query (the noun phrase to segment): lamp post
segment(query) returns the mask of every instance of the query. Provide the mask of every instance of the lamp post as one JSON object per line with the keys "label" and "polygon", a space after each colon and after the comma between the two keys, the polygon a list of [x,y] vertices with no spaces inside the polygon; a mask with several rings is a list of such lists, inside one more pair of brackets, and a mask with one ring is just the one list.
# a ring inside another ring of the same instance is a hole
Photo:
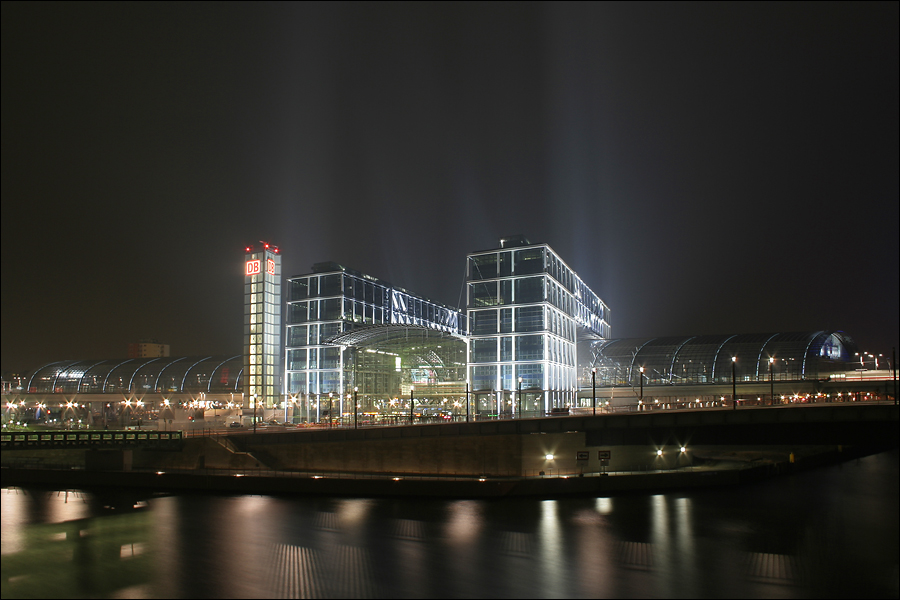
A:
{"label": "lamp post", "polygon": [[413,424],[413,420],[414,398],[414,386],[410,386],[410,407],[409,420],[410,424]]}
{"label": "lamp post", "polygon": [[331,428],[333,424],[333,413],[332,415],[333,407],[333,392],[329,392],[329,398],[328,421],[328,427]]}
{"label": "lamp post", "polygon": [[523,378],[518,376],[517,384],[518,383],[516,399],[518,416],[521,420],[522,412],[522,402],[521,389]]}
{"label": "lamp post", "polygon": [[774,357],[770,357],[769,360],[770,389],[771,405],[775,405],[774,398]]}
{"label": "lamp post", "polygon": [[468,423],[470,420],[470,410],[469,387],[469,382],[467,378],[466,383],[466,422]]}
{"label": "lamp post", "polygon": [[258,395],[254,394],[251,397],[253,404],[253,433],[256,433],[257,422],[256,413],[257,407]]}
{"label": "lamp post", "polygon": [[596,372],[596,367],[591,369],[592,379],[592,407],[593,415],[596,415],[596,378],[595,380]]}
{"label": "lamp post", "polygon": [[640,394],[639,399],[642,403],[643,397],[643,385],[644,371],[645,369],[642,365],[639,369],[640,373]]}
{"label": "lamp post", "polygon": [[736,392],[736,379],[735,374],[736,356],[732,356],[732,372],[733,394],[733,410],[736,410],[737,403]]}
{"label": "lamp post", "polygon": [[353,391],[354,409],[354,428],[357,429],[358,427],[358,386],[355,386]]}
{"label": "lamp post", "polygon": [[891,374],[893,382],[895,405],[898,404],[898,396],[897,398],[898,388],[897,370],[896,363],[896,347],[892,347],[892,351]]}

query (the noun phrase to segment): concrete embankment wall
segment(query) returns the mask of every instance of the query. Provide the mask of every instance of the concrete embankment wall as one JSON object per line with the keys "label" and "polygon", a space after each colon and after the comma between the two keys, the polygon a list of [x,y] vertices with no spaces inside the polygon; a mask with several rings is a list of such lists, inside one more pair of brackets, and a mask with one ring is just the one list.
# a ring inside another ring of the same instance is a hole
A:
{"label": "concrete embankment wall", "polygon": [[267,466],[250,453],[239,450],[225,438],[220,441],[214,438],[192,438],[185,441],[179,450],[164,450],[140,448],[106,449],[52,449],[4,450],[2,454],[2,466],[24,466],[36,468],[84,468],[96,470],[165,469],[190,470],[197,469],[259,469]]}
{"label": "concrete embankment wall", "polygon": [[[689,466],[693,455],[671,450],[660,457],[653,446],[627,446],[605,447],[611,458],[602,464],[599,453],[604,447],[586,445],[585,432],[574,432],[525,435],[509,434],[432,437],[416,437],[373,440],[296,441],[280,444],[256,444],[250,437],[240,440],[241,445],[271,468],[289,470],[335,472],[455,475],[521,476],[552,475],[563,473],[591,473],[606,470],[639,470],[672,469]],[[578,460],[578,452],[585,453],[586,459]]]}

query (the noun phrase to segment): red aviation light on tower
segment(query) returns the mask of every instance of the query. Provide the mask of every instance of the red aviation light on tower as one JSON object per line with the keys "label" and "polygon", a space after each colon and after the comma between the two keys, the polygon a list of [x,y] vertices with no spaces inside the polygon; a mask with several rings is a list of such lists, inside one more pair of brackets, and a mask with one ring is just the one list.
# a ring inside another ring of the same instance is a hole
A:
{"label": "red aviation light on tower", "polygon": [[274,253],[278,253],[279,251],[278,247],[270,243],[264,241],[260,241],[261,246],[262,244],[262,249],[266,251],[270,251]]}

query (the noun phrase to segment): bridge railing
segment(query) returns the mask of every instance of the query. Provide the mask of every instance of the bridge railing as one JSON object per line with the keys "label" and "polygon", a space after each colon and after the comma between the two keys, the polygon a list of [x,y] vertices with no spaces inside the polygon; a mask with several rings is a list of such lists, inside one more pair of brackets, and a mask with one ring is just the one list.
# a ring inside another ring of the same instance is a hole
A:
{"label": "bridge railing", "polygon": [[12,432],[3,432],[0,436],[0,449],[16,449],[54,447],[112,447],[135,446],[163,446],[179,444],[183,441],[183,433],[179,431],[162,432],[156,431],[134,431],[130,430],[122,431],[97,430],[79,431],[46,431]]}

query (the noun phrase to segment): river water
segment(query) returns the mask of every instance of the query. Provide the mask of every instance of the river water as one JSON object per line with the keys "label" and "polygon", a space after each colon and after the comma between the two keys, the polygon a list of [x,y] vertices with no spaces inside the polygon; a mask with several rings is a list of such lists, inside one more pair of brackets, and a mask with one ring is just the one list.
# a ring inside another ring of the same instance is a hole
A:
{"label": "river water", "polygon": [[392,597],[754,597],[899,597],[900,501],[898,494],[900,455],[896,450],[832,466],[734,488],[593,498],[484,500],[433,500],[191,495],[144,497],[76,491],[2,489],[2,597],[172,597],[201,598]]}

